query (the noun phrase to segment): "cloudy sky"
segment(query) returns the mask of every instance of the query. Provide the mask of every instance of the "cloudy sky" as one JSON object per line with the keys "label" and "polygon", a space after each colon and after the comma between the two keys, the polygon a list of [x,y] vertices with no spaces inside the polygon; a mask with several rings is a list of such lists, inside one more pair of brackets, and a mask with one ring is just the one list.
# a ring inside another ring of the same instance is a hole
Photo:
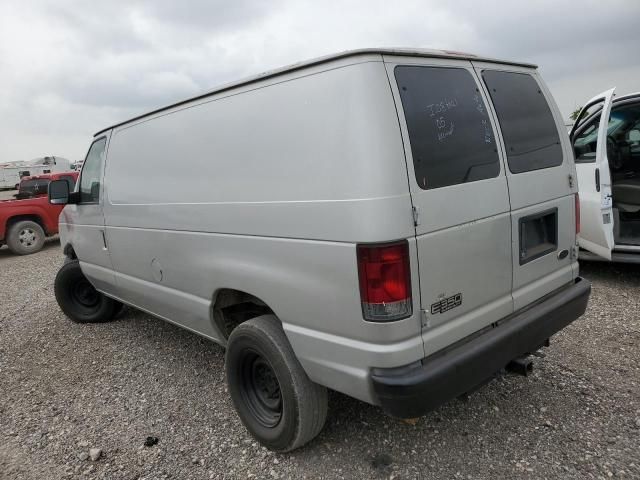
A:
{"label": "cloudy sky", "polygon": [[356,47],[395,46],[439,48],[466,51],[483,55],[537,63],[565,117],[578,105],[600,91],[616,86],[619,94],[640,90],[640,64],[638,60],[640,8],[639,0],[523,1],[462,0],[458,1],[386,1],[224,0],[136,0],[95,2],[68,0],[0,0],[0,161],[28,159],[44,155],[60,155],[74,160],[83,158],[94,132],[112,123],[209,89],[219,84],[312,57]]}

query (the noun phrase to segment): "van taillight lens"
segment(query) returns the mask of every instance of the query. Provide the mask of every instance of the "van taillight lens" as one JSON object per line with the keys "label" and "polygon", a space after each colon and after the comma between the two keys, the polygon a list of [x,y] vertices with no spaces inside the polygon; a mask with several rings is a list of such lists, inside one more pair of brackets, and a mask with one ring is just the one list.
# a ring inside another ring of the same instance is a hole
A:
{"label": "van taillight lens", "polygon": [[580,201],[578,192],[576,193],[574,197],[575,201],[575,232],[577,236],[580,233],[581,225]]}
{"label": "van taillight lens", "polygon": [[357,257],[361,300],[364,320],[372,321],[390,321],[405,318],[412,314],[411,284],[408,242],[406,241],[382,244],[366,244],[357,246]]}

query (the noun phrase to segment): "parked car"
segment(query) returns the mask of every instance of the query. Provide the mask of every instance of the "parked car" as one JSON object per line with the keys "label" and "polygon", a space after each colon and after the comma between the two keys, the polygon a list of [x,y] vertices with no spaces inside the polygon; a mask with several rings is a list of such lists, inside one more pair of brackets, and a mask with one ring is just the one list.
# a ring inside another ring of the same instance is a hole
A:
{"label": "parked car", "polygon": [[596,96],[585,105],[573,127],[571,134],[574,149],[580,194],[580,204],[582,213],[580,243],[581,248],[580,258],[587,260],[609,260],[633,263],[640,263],[640,93],[622,96],[614,99],[615,87]]}
{"label": "parked car", "polygon": [[47,195],[49,183],[54,180],[66,180],[69,184],[71,192],[74,188],[80,172],[71,171],[70,172],[47,174],[25,177],[21,181],[18,189],[18,193],[13,196],[18,199],[31,198],[35,196]]}
{"label": "parked car", "polygon": [[[0,201],[0,246],[6,244],[12,253],[20,255],[32,254],[42,249],[44,245],[46,237],[52,236],[58,233],[58,218],[63,206],[50,204],[46,195],[42,195],[25,199],[21,199]],[[58,180],[64,183],[69,186],[66,180]]]}
{"label": "parked car", "polygon": [[[67,204],[60,217],[61,243],[66,260],[55,280],[55,296],[63,312],[76,323],[111,320],[124,302],[226,346],[226,374],[231,398],[244,425],[263,444],[275,451],[290,451],[317,436],[326,420],[328,387],[377,406],[397,417],[416,417],[480,385],[513,361],[525,370],[530,366],[526,357],[585,311],[591,284],[577,275],[577,182],[571,147],[560,113],[534,65],[442,51],[371,49],[336,54],[254,77],[101,130],[95,136],[83,166],[78,191],[71,193],[66,182],[51,182],[49,196],[54,204]],[[190,168],[175,169],[176,158]]]}

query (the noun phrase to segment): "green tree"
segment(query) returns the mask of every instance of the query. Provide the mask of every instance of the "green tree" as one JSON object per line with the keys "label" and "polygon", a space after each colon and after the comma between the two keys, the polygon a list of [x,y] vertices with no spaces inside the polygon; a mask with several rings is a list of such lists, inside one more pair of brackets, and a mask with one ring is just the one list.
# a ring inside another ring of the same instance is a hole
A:
{"label": "green tree", "polygon": [[578,106],[569,116],[570,119],[574,121],[576,120],[579,114],[582,109],[582,107]]}

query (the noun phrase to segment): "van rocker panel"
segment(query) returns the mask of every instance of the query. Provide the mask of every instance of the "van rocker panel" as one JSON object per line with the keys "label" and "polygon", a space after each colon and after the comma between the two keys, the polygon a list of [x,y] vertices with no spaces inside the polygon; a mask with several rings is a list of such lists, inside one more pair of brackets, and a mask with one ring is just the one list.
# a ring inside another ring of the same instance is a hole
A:
{"label": "van rocker panel", "polygon": [[379,403],[387,414],[402,418],[413,418],[423,415],[449,400],[472,390],[484,382],[518,356],[537,350],[550,337],[578,318],[585,312],[591,289],[591,283],[579,277],[570,286],[566,286],[547,296],[540,302],[498,323],[496,327],[462,341],[445,351],[437,353],[411,365],[389,369],[373,369],[371,373],[372,386]]}

